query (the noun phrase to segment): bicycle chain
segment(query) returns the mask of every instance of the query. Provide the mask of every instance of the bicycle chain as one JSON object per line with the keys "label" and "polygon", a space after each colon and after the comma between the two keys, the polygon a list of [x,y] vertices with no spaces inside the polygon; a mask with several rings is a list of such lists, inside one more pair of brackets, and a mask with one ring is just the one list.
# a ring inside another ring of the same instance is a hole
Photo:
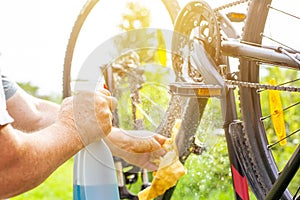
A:
{"label": "bicycle chain", "polygon": [[236,1],[226,4],[225,4],[216,8],[214,8],[214,11],[217,12],[221,10],[226,9],[231,7],[236,6],[240,4],[245,3],[250,1],[252,0],[238,0],[240,1]]}
{"label": "bicycle chain", "polygon": [[226,79],[225,81],[228,85],[244,87],[252,88],[256,89],[265,90],[276,90],[280,91],[295,92],[300,92],[300,87],[289,86],[273,85],[264,84],[249,82],[240,81],[234,80],[230,80]]}

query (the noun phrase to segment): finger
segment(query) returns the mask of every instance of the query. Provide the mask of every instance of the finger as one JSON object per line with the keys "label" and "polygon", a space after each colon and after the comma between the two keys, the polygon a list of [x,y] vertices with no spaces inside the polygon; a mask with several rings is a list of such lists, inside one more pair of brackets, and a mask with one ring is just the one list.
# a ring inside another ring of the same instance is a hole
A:
{"label": "finger", "polygon": [[108,96],[103,97],[105,98],[109,107],[112,113],[117,107],[118,103],[116,98],[114,97]]}
{"label": "finger", "polygon": [[142,147],[140,147],[140,152],[152,152],[156,153],[162,150],[162,146],[158,141],[153,138],[152,139],[144,140],[144,142],[140,144],[144,146]]}
{"label": "finger", "polygon": [[99,88],[98,90],[97,88],[97,92],[99,92],[107,96],[111,96],[111,94],[109,90],[103,88]]}
{"label": "finger", "polygon": [[166,142],[167,138],[166,137],[159,134],[155,134],[154,137],[154,139],[160,143],[160,145],[162,145]]}
{"label": "finger", "polygon": [[144,168],[152,171],[156,171],[158,168],[158,166],[154,163],[148,162],[150,163],[146,163],[146,165],[142,167]]}
{"label": "finger", "polygon": [[155,158],[158,158],[163,156],[168,152],[164,149],[162,148],[158,150],[153,153],[152,152],[152,156]]}
{"label": "finger", "polygon": [[116,109],[118,102],[116,98],[111,96],[111,95],[109,91],[104,89],[101,89],[97,91],[96,94],[97,95],[99,95],[105,98],[111,111],[114,111]]}
{"label": "finger", "polygon": [[110,97],[111,101],[111,111],[114,111],[117,107],[118,106],[118,102],[117,98],[113,97]]}

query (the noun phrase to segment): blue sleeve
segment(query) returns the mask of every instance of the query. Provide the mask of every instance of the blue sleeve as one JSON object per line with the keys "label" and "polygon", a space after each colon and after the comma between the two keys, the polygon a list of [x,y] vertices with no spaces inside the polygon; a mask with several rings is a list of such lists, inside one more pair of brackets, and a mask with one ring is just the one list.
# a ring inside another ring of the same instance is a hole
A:
{"label": "blue sleeve", "polygon": [[[3,83],[2,77],[1,75],[0,87],[0,125],[5,125],[10,123],[13,122],[13,118],[8,114],[6,107],[6,98],[7,98],[5,93],[5,89]],[[12,92],[9,88],[8,91],[8,98],[10,97],[16,92],[16,88],[14,92]],[[5,83],[8,88],[12,87],[10,86],[6,83]],[[0,73],[1,74],[1,70]],[[10,94],[11,96],[9,96]]]}
{"label": "blue sleeve", "polygon": [[6,101],[7,100],[15,94],[18,88],[18,85],[14,82],[12,81],[7,77],[3,75],[1,75],[2,83],[5,96]]}

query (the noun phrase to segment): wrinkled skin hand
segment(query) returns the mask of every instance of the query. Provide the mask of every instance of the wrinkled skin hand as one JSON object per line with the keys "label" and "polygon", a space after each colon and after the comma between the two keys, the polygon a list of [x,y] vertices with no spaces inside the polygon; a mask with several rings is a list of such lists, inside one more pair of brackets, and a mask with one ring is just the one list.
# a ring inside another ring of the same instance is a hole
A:
{"label": "wrinkled skin hand", "polygon": [[93,142],[98,141],[102,138],[107,136],[111,132],[112,126],[112,111],[115,107],[114,99],[110,95],[110,93],[106,90],[102,89],[93,93],[84,91],[78,93],[72,97],[66,98],[62,103],[58,118],[59,122],[65,124],[63,125],[74,131],[79,135],[82,142],[85,146]]}
{"label": "wrinkled skin hand", "polygon": [[133,131],[126,131],[114,128],[111,134],[107,137],[106,142],[109,146],[112,151],[116,156],[120,157],[129,163],[133,164],[142,168],[150,170],[157,170],[158,166],[158,162],[160,157],[164,155],[166,152],[162,147],[167,138],[161,135],[148,131],[143,130]]}

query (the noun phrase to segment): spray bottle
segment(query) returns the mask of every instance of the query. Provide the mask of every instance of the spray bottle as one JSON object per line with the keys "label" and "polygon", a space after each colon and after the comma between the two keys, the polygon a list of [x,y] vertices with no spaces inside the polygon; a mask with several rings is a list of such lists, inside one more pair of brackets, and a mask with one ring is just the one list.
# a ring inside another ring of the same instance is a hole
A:
{"label": "spray bottle", "polygon": [[[75,156],[74,165],[73,195],[73,200],[119,200],[118,184],[112,155],[109,149],[103,140],[101,140],[87,146]],[[102,70],[99,70],[99,66],[101,66],[101,62],[106,63],[110,63],[110,58],[102,56],[107,54],[107,49],[105,44],[111,45],[111,43],[105,43],[103,47],[103,45],[98,46],[88,57],[83,64],[77,76],[77,80],[74,87],[74,91],[89,91],[94,92],[98,87],[102,87],[105,82]]]}
{"label": "spray bottle", "polygon": [[[76,154],[74,162],[73,193],[73,200],[118,200],[121,198],[119,196],[118,185],[114,163],[113,157],[110,150],[103,140],[101,140],[87,146]],[[91,87],[87,81],[83,83],[77,84],[77,91],[88,91]]]}
{"label": "spray bottle", "polygon": [[73,193],[73,200],[119,200],[119,196],[118,187],[115,168],[114,167],[114,163],[112,155],[106,144],[101,139],[101,141],[93,143],[88,146],[84,149],[79,152],[75,157],[74,164],[74,170]]}

